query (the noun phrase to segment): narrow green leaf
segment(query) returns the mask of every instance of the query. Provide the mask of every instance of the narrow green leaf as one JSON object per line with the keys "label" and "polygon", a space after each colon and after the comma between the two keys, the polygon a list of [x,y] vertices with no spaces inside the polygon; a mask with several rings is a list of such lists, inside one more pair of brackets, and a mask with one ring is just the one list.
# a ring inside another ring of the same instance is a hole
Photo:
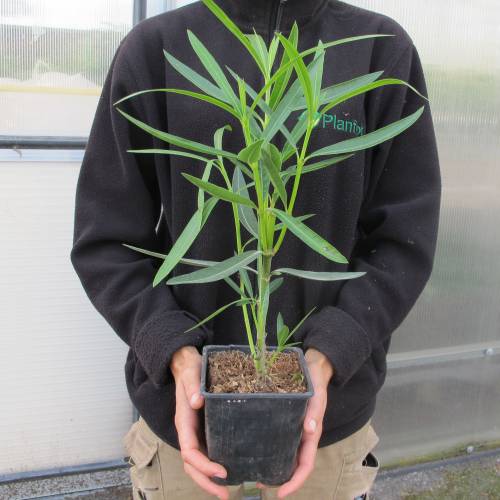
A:
{"label": "narrow green leaf", "polygon": [[239,100],[228,81],[222,69],[216,60],[210,52],[194,33],[188,29],[187,31],[189,40],[193,49],[196,53],[200,61],[203,65],[214,81],[224,93],[226,97],[233,105],[236,110],[239,108]]}
{"label": "narrow green leaf", "polygon": [[[302,170],[302,174],[308,173],[322,169],[341,162],[355,155],[351,153],[330,158],[317,162],[304,166]],[[292,177],[296,175],[296,165],[293,165],[280,174],[282,175],[285,184]]]}
{"label": "narrow green leaf", "polygon": [[[380,71],[371,73],[337,84],[321,89],[319,104],[326,104],[336,99],[340,96],[348,93],[367,84],[371,83],[376,80],[382,75],[384,71]],[[293,110],[295,111],[307,108],[306,107],[305,100],[304,100]]]}
{"label": "narrow green leaf", "polygon": [[196,177],[189,174],[183,172],[182,175],[188,180],[196,186],[206,191],[216,197],[225,201],[236,203],[240,203],[249,206],[253,208],[257,208],[251,200],[240,195],[236,194],[229,190],[208,182],[206,182]]}
{"label": "narrow green leaf", "polygon": [[320,100],[323,72],[325,55],[325,51],[322,43],[320,39],[317,47],[317,51],[314,57],[314,61],[316,62],[309,71],[312,89],[312,98],[314,113],[318,109]]}
{"label": "narrow green leaf", "polygon": [[288,39],[279,33],[277,35],[285,49],[289,53],[289,57],[292,62],[302,87],[310,115],[313,116],[316,110],[314,108],[314,99],[311,79],[304,62],[297,50],[288,40]]}
{"label": "narrow green leaf", "polygon": [[280,312],[278,312],[277,317],[277,322],[276,329],[277,333],[285,326],[284,323],[282,315]]}
{"label": "narrow green leaf", "polygon": [[320,149],[312,153],[309,158],[326,155],[339,154],[362,150],[379,144],[396,136],[413,125],[423,113],[425,106],[423,106],[414,113],[402,119],[367,134],[343,141],[337,143]]}
{"label": "narrow green leaf", "polygon": [[[303,215],[295,217],[298,220],[302,222],[314,216],[316,214],[306,214],[308,215]],[[282,229],[284,225],[280,222],[275,225],[275,231],[278,231]]]}
{"label": "narrow green leaf", "polygon": [[284,347],[285,344],[289,334],[289,327],[285,325],[284,325],[278,330],[277,337],[278,346],[283,347]]}
{"label": "narrow green leaf", "polygon": [[[284,184],[282,179],[280,175],[281,159],[279,153],[271,153],[271,151],[266,148],[262,149],[263,155],[263,160],[264,164],[267,169],[270,179],[280,198],[285,208],[287,207],[287,192]],[[275,163],[278,161],[280,163]]]}
{"label": "narrow green leaf", "polygon": [[245,35],[250,42],[258,56],[262,67],[268,68],[269,62],[269,56],[265,42],[261,35],[257,34],[254,27],[254,33]]}
{"label": "narrow green leaf", "polygon": [[247,271],[244,267],[238,270],[239,273],[242,281],[247,294],[251,297],[254,295],[253,290],[252,284]]}
{"label": "narrow green leaf", "polygon": [[[238,204],[238,211],[240,220],[242,224],[247,230],[251,234],[257,238],[258,233],[258,222],[254,212],[251,208],[245,205]],[[239,194],[246,198],[250,199],[250,195],[247,188],[242,174],[239,168],[235,167],[233,174],[232,185],[234,193]]]}
{"label": "narrow green leaf", "polygon": [[230,102],[222,90],[207,79],[177,59],[163,48],[164,56],[174,69],[185,78],[194,85],[207,94],[222,101]]}
{"label": "narrow green leaf", "polygon": [[245,298],[239,299],[229,303],[221,307],[199,322],[184,332],[184,334],[204,324],[212,319],[230,307],[234,305],[239,305],[239,306],[247,304],[253,301],[252,299]]}
{"label": "narrow green leaf", "polygon": [[233,274],[256,259],[261,252],[253,250],[236,255],[221,262],[218,262],[212,266],[205,268],[186,274],[174,277],[168,280],[167,284],[172,285],[196,283],[207,283],[217,281],[225,278]]}
{"label": "narrow green leaf", "polygon": [[261,139],[247,146],[238,153],[238,159],[243,162],[249,164],[253,164],[259,161],[261,154],[261,148],[265,140]]}
{"label": "narrow green leaf", "polygon": [[246,36],[241,31],[238,27],[216,3],[212,0],[202,0],[204,4],[222,23],[244,46],[254,59],[263,74],[266,72],[266,68],[262,65],[258,54]]}
{"label": "narrow green leaf", "polygon": [[413,91],[426,100],[429,100],[424,96],[416,89],[413,86],[402,80],[390,78],[381,80],[359,87],[339,96],[323,108],[320,112],[321,114],[325,113],[337,105],[351,98],[375,89],[381,87],[389,85],[404,85],[408,87]]}
{"label": "narrow green leaf", "polygon": [[177,239],[171,249],[166,258],[158,270],[154,278],[153,287],[157,286],[172,270],[178,263],[190,247],[198,235],[202,227],[203,215],[203,208],[196,210],[196,211],[187,224],[181,234]]}
{"label": "narrow green leaf", "polygon": [[129,244],[123,243],[121,244],[124,246],[140,253],[161,259],[165,259],[168,255],[140,248]]}
{"label": "narrow green leaf", "polygon": [[293,335],[300,327],[304,322],[312,313],[317,307],[315,305],[296,325],[290,332],[287,339],[286,338],[287,342],[289,338],[293,336]]}
{"label": "narrow green leaf", "polygon": [[168,143],[198,152],[215,155],[219,155],[230,158],[236,158],[235,154],[225,151],[216,149],[212,147],[165,132],[154,128],[133,117],[127,113],[118,108],[116,108],[123,116],[143,130],[156,137]]}
{"label": "narrow green leaf", "polygon": [[[210,175],[214,162],[214,160],[209,160],[206,165],[202,176],[202,180],[206,182],[207,181],[209,180]],[[205,202],[204,195],[204,191],[203,189],[199,189],[197,201],[198,209],[202,209]]]}
{"label": "narrow green leaf", "polygon": [[[281,74],[274,84],[272,88],[269,104],[272,109],[279,103],[286,88],[293,70],[293,66],[289,66],[287,70]],[[294,22],[288,40],[296,49],[298,44],[298,26],[296,22]],[[290,60],[287,52],[283,51],[279,69],[285,66]],[[279,44],[279,38],[275,35],[273,38],[273,42],[276,40]]]}
{"label": "narrow green leaf", "polygon": [[272,212],[285,224],[287,228],[307,245],[314,250],[328,259],[338,263],[348,263],[347,259],[333,246],[314,231],[303,223],[287,213],[275,208],[268,208]]}
{"label": "narrow green leaf", "polygon": [[271,281],[269,287],[269,293],[271,294],[273,293],[283,284],[284,280],[283,278],[276,278]]}
{"label": "narrow green leaf", "polygon": [[114,103],[115,105],[131,97],[145,93],[152,92],[160,92],[171,93],[188,96],[214,105],[226,111],[236,118],[239,118],[239,114],[229,105],[225,102],[209,95],[202,94],[200,93],[182,89],[168,88],[162,88],[160,89],[153,89],[141,91],[135,93],[125,97]]}
{"label": "narrow green leaf", "polygon": [[290,268],[278,268],[271,273],[275,275],[286,274],[306,279],[321,281],[329,281],[344,280],[356,278],[364,275],[367,272],[321,272],[302,270]]}
{"label": "narrow green leaf", "polygon": [[324,88],[321,92],[320,99],[320,104],[325,104],[336,99],[340,96],[348,93],[367,84],[371,83],[376,80],[382,75],[384,71],[379,71],[370,73],[335,85]]}
{"label": "narrow green leaf", "polygon": [[202,161],[207,163],[207,158],[195,154],[182,151],[173,150],[167,149],[143,149],[139,150],[127,150],[127,152],[135,153],[162,154],[178,156],[186,157]]}

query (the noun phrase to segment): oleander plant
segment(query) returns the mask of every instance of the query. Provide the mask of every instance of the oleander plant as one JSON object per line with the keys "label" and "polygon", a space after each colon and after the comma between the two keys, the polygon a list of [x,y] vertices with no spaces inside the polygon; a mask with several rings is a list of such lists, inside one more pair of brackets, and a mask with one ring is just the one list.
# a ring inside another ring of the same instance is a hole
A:
{"label": "oleander plant", "polygon": [[[235,291],[235,300],[213,312],[196,326],[203,324],[233,306],[241,307],[248,343],[255,368],[260,377],[265,377],[280,352],[296,343],[292,336],[314,309],[310,311],[293,328],[288,326],[280,313],[276,319],[277,344],[271,354],[266,342],[266,324],[270,300],[276,296],[286,276],[325,281],[354,279],[366,274],[362,272],[317,272],[307,269],[273,268],[273,259],[284,247],[284,236],[289,230],[320,257],[346,265],[349,261],[328,241],[308,226],[307,221],[312,215],[294,213],[294,207],[304,175],[326,168],[331,168],[362,150],[381,144],[408,129],[423,113],[424,105],[411,115],[383,127],[310,152],[310,139],[319,120],[339,104],[371,90],[389,85],[405,85],[425,99],[418,91],[406,82],[393,78],[381,78],[382,71],[368,74],[328,87],[322,87],[325,51],[336,46],[389,35],[379,34],[357,36],[318,44],[301,52],[297,50],[299,33],[296,22],[288,36],[276,33],[268,45],[258,33],[244,34],[213,0],[203,0],[204,4],[247,50],[263,77],[263,87],[253,89],[240,76],[217,60],[194,33],[186,30],[190,45],[209,76],[210,80],[184,64],[164,49],[164,55],[169,64],[199,90],[193,91],[176,88],[147,89],[133,93],[117,101],[115,105],[146,92],[165,92],[184,95],[220,108],[236,119],[246,141],[240,151],[229,151],[222,148],[223,133],[232,129],[229,125],[215,130],[213,145],[204,144],[156,129],[117,108],[124,117],[138,127],[169,145],[167,149],[127,150],[136,154],[163,154],[187,157],[204,165],[202,178],[182,171],[184,178],[198,188],[197,206],[192,217],[168,253],[164,255],[123,243],[126,247],[163,260],[154,278],[153,287],[165,281],[170,285],[205,283],[223,280]],[[185,257],[218,202],[231,204],[235,231],[235,251],[233,256],[220,262],[190,259]],[[179,262],[192,266],[196,269],[186,274],[169,276]],[[301,111],[301,117],[290,130],[285,124],[291,113]],[[284,147],[278,148],[274,141],[279,133],[286,139]],[[224,181],[216,184],[212,175],[217,169]],[[257,276],[255,290],[250,279],[250,272]]]}

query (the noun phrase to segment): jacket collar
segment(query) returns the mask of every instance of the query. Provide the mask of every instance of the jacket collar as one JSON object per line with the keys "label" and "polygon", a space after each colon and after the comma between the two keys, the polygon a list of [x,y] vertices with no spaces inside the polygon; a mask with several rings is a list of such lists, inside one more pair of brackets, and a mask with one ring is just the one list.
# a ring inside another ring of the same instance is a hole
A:
{"label": "jacket collar", "polygon": [[329,0],[216,0],[216,2],[226,13],[244,32],[253,33],[253,28],[268,41],[272,36],[276,27],[284,34],[289,33],[294,21],[297,21],[299,29],[316,17]]}

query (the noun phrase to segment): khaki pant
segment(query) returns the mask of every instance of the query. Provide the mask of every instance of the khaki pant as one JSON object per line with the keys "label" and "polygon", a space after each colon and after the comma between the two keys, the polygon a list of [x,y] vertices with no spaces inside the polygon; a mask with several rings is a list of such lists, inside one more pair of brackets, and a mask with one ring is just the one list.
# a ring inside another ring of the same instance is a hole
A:
{"label": "khaki pant", "polygon": [[[293,500],[354,500],[358,498],[368,498],[368,494],[379,468],[379,461],[372,452],[379,439],[371,424],[371,418],[364,426],[350,436],[331,445],[317,449],[315,468],[299,491],[286,498]],[[131,466],[129,470],[132,484],[133,500],[203,500],[216,498],[203,490],[185,473],[181,456],[179,451],[165,442],[152,431],[141,416],[131,427],[122,440],[130,457],[129,462]],[[231,493],[231,500],[243,499],[243,485],[228,486]],[[276,499],[277,486],[262,491],[262,499]]]}

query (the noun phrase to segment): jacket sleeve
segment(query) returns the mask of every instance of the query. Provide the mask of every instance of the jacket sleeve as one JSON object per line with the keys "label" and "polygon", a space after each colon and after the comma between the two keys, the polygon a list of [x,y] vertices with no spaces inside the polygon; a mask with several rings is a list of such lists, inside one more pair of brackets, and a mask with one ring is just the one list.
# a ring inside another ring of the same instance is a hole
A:
{"label": "jacket sleeve", "polygon": [[[426,109],[417,122],[398,136],[366,151],[368,181],[359,218],[361,236],[349,259],[348,271],[366,271],[363,277],[343,281],[334,304],[323,307],[307,319],[301,331],[304,350],[313,347],[326,355],[335,369],[331,382],[334,386],[343,387],[371,354],[373,348],[388,338],[402,322],[416,302],[431,274],[436,247],[441,195],[441,179],[436,140],[429,104],[407,87],[390,85],[372,91],[365,102],[367,131],[373,130],[409,115],[425,104]],[[414,44],[410,43],[383,76],[403,79],[427,97],[427,90],[420,59]]]}
{"label": "jacket sleeve", "polygon": [[[172,381],[169,365],[173,353],[183,346],[192,345],[199,348],[211,338],[212,332],[203,326],[186,333],[184,331],[197,323],[198,318],[180,307],[170,287],[163,282],[153,287],[152,282],[161,261],[137,252],[122,245],[124,243],[162,253],[168,252],[165,242],[160,241],[156,230],[161,211],[161,203],[153,155],[128,153],[126,149],[165,147],[123,117],[112,104],[122,97],[142,89],[162,86],[147,80],[153,69],[141,67],[144,47],[138,25],[122,41],[114,55],[102,89],[77,182],[74,221],[74,238],[70,258],[86,293],[94,306],[119,336],[134,352],[149,377],[157,387]],[[117,106],[147,123],[159,128],[164,101],[139,97],[125,101]],[[137,88],[136,77],[141,74],[141,89]]]}

